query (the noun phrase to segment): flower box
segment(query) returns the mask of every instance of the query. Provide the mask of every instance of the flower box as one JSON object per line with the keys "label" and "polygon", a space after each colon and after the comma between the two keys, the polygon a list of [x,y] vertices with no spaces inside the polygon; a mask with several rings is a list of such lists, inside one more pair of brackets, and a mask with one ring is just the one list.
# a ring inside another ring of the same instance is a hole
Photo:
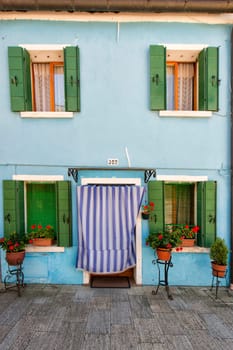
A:
{"label": "flower box", "polygon": [[181,238],[182,243],[181,246],[184,247],[193,247],[195,244],[195,239],[183,238]]}
{"label": "flower box", "polygon": [[34,238],[32,242],[33,245],[36,246],[51,246],[53,243],[53,239],[51,238]]}

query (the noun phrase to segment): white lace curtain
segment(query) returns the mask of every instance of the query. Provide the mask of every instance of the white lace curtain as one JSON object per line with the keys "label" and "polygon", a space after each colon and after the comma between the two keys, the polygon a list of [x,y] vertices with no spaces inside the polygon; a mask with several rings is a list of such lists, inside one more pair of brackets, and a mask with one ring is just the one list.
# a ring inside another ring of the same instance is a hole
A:
{"label": "white lace curtain", "polygon": [[[193,110],[193,96],[194,90],[193,92],[194,72],[194,67],[192,63],[178,63],[178,92],[177,90],[178,97],[178,103],[177,110]],[[176,110],[175,101],[175,70],[173,65],[167,67],[167,110]]]}
{"label": "white lace curtain", "polygon": [[[34,79],[34,85],[35,111],[51,111],[51,98],[52,92],[51,90],[50,63],[37,63],[33,65]],[[52,86],[54,98],[54,111],[64,111],[64,71],[63,66],[54,66],[54,77],[53,81],[55,86]]]}

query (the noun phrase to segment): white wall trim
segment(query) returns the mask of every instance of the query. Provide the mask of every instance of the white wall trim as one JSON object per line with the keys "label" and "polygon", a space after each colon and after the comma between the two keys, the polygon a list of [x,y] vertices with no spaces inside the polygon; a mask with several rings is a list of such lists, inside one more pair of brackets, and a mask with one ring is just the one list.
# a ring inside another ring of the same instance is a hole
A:
{"label": "white wall trim", "polygon": [[64,181],[64,176],[62,175],[13,175],[12,178],[13,180],[24,181],[37,181],[42,182],[49,181],[53,182],[54,181]]}
{"label": "white wall trim", "polygon": [[179,182],[195,182],[208,181],[208,176],[198,176],[180,175],[158,175],[157,174],[156,179],[162,181]]}
{"label": "white wall trim", "polygon": [[170,22],[206,24],[233,24],[233,13],[220,13],[216,14],[202,13],[133,13],[128,12],[115,14],[116,13],[98,13],[92,14],[85,12],[76,12],[70,13],[63,11],[59,12],[53,11],[29,11],[25,12],[11,11],[10,12],[0,11],[0,20],[26,20],[30,21],[34,20],[61,21],[86,22],[159,22]]}
{"label": "white wall trim", "polygon": [[[137,285],[141,285],[142,283],[142,228],[141,217],[139,214],[137,219],[136,226],[136,266],[134,270],[134,275],[135,281]],[[134,184],[138,186],[141,186],[141,179],[139,178],[82,178],[81,181],[81,185],[94,184]],[[83,283],[85,284],[89,284],[90,280],[90,276],[89,272],[83,271]]]}

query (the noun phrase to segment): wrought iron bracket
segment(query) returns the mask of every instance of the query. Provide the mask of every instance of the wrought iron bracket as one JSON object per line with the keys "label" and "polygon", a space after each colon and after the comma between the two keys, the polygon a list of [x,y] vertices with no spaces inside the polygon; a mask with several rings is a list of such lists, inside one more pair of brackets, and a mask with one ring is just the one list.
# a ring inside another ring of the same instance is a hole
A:
{"label": "wrought iron bracket", "polygon": [[68,168],[68,176],[72,176],[75,182],[77,183],[78,181],[78,172],[82,170],[87,170],[91,171],[95,170],[106,171],[144,171],[144,182],[147,183],[153,175],[154,179],[156,176],[156,171],[155,169],[139,168],[121,168],[103,167],[99,168],[95,167],[71,167],[73,168]]}
{"label": "wrought iron bracket", "polygon": [[78,170],[80,169],[76,168],[68,168],[68,176],[72,176],[75,182],[77,183],[78,181]]}

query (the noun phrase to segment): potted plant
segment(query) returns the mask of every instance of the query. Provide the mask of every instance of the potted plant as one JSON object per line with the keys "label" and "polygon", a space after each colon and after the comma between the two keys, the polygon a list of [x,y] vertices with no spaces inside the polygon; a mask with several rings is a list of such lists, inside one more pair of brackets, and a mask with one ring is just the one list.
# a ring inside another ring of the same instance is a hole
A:
{"label": "potted plant", "polygon": [[32,231],[28,234],[29,239],[29,243],[30,243],[36,246],[51,246],[55,237],[55,234],[53,226],[49,225],[48,225],[44,227],[42,225],[38,224],[38,225],[35,224],[31,226]]}
{"label": "potted plant", "polygon": [[194,226],[192,227],[188,225],[179,225],[179,226],[175,228],[173,225],[173,230],[177,231],[180,234],[182,242],[182,247],[190,247],[194,246],[196,240],[196,236],[199,230],[199,226]]}
{"label": "potted plant", "polygon": [[143,219],[148,220],[152,211],[154,210],[154,202],[149,202],[149,203],[142,206],[142,213],[141,211],[142,217]]}
{"label": "potted plant", "polygon": [[9,235],[9,238],[4,237],[0,239],[0,245],[3,250],[6,251],[6,260],[8,264],[14,266],[22,264],[23,261],[25,256],[25,246],[26,238],[25,236],[21,236],[17,233],[13,233]]}
{"label": "potted plant", "polygon": [[149,234],[146,240],[146,245],[148,245],[154,249],[155,249],[159,260],[169,260],[171,256],[171,254],[172,248],[183,249],[181,248],[177,248],[182,244],[180,234],[177,230],[174,231],[167,230],[163,232],[154,232]]}
{"label": "potted plant", "polygon": [[211,245],[210,250],[210,257],[212,260],[211,262],[212,266],[212,270],[213,276],[220,277],[225,277],[227,265],[228,253],[228,248],[223,238],[217,237],[214,243]]}

